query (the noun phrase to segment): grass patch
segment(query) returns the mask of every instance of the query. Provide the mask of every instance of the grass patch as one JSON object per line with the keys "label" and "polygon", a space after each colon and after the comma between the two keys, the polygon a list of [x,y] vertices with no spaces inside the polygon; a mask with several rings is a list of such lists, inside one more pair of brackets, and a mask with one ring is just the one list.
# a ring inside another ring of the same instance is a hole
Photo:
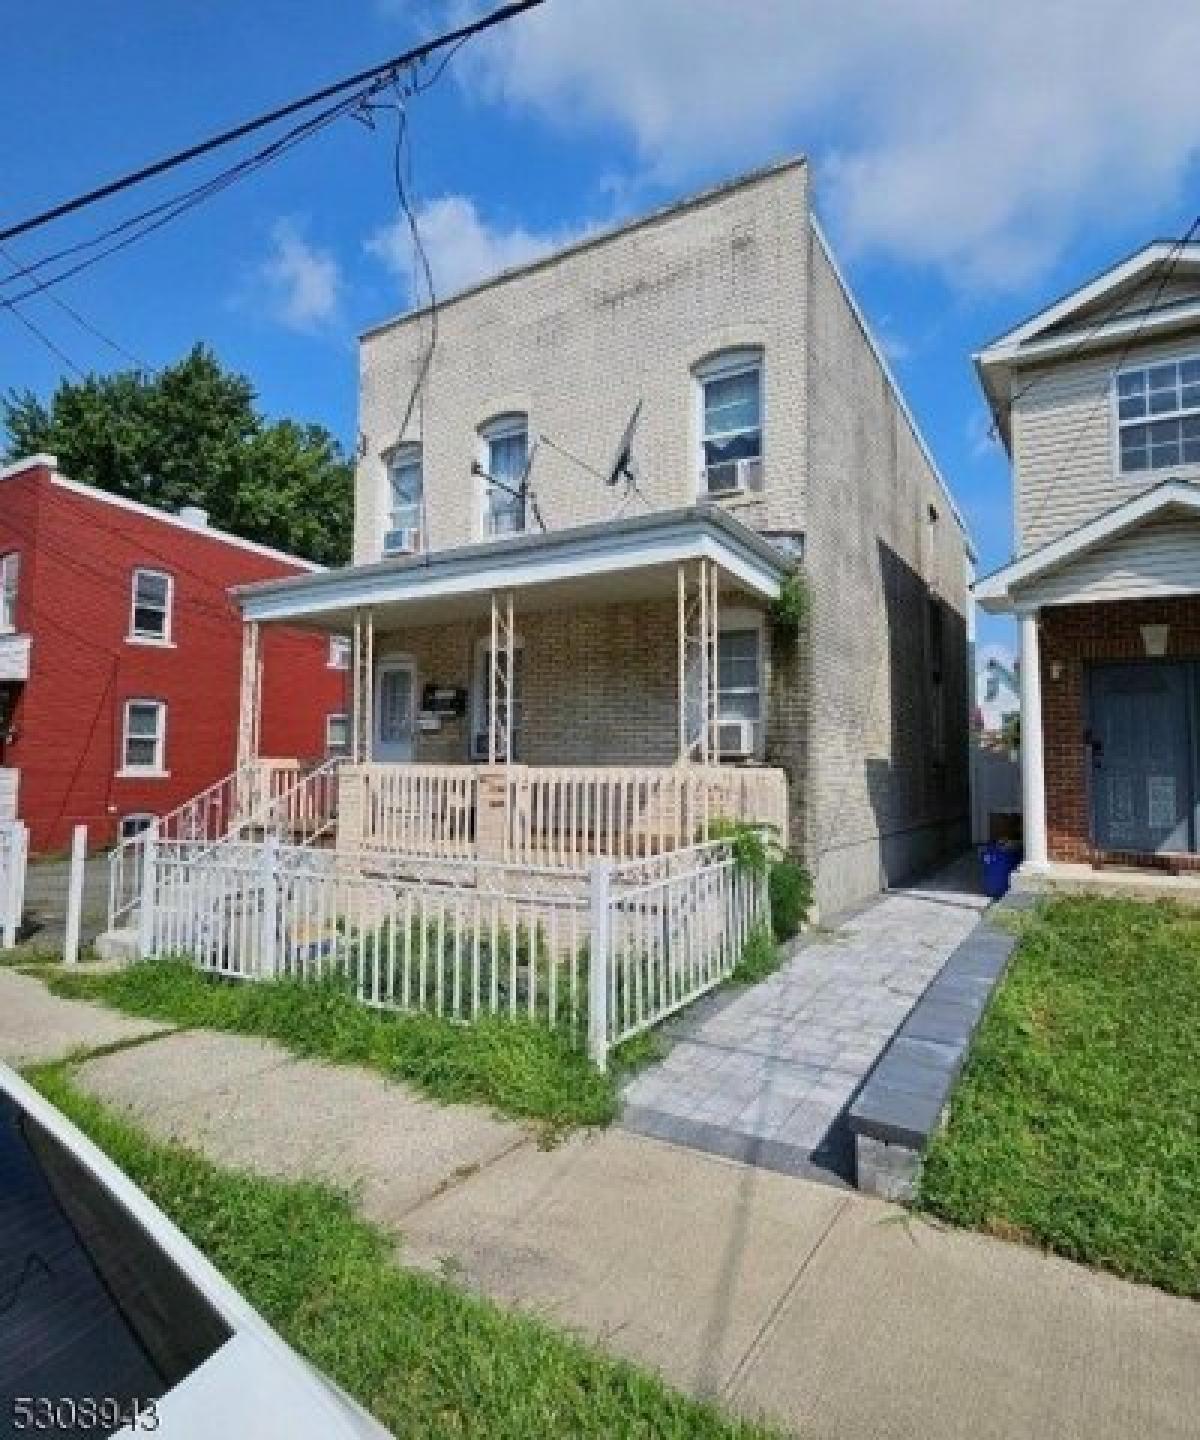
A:
{"label": "grass patch", "polygon": [[699,1440],[766,1440],[767,1430],[734,1420],[671,1390],[656,1378],[557,1333],[533,1318],[505,1312],[435,1279],[396,1267],[393,1239],[356,1217],[346,1196],[323,1185],[270,1180],[221,1169],[192,1151],[157,1141],[76,1089],[68,1066],[60,1064],[30,1071],[31,1082],[99,1145],[173,1220],[294,1347],[357,1398],[399,1437],[452,1437],[456,1440],[527,1440],[531,1436],[695,1437]]}
{"label": "grass patch", "polygon": [[739,963],[729,975],[727,983],[738,985],[751,985],[764,980],[777,971],[782,962],[782,955],[766,926],[759,926],[752,930],[748,936]]}
{"label": "grass patch", "polygon": [[224,982],[205,976],[184,960],[147,961],[108,974],[82,974],[58,968],[41,976],[53,993],[61,997],[99,1001],[127,1013],[187,1027],[203,1027],[274,1039],[297,1055],[368,1066],[444,1102],[479,1102],[507,1115],[540,1123],[548,1139],[573,1127],[608,1124],[616,1115],[618,1081],[626,1066],[645,1059],[641,1047],[617,1050],[607,1075],[598,1073],[568,1035],[535,1020],[486,1017],[470,1024],[455,1024],[435,1016],[376,1011],[358,1002],[339,981]]}
{"label": "grass patch", "polygon": [[1190,1297],[1200,1295],[1200,912],[1163,903],[1153,906],[1120,900],[1063,898],[1046,903],[1024,923],[1011,966],[976,1036],[967,1065],[953,1096],[949,1126],[931,1144],[920,1181],[919,1206],[958,1224],[1030,1240],[1070,1257]]}

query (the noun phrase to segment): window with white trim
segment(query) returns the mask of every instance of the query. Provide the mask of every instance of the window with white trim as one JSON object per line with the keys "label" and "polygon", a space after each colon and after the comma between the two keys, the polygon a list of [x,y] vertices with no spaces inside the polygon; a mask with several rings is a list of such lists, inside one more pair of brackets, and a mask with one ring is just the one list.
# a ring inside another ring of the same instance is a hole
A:
{"label": "window with white trim", "polygon": [[722,750],[731,753],[752,753],[757,750],[762,717],[762,629],[756,626],[742,627],[720,628],[718,639],[717,711],[719,727],[731,722],[741,722],[746,744],[732,747],[722,745]]}
{"label": "window with white trim", "polygon": [[122,769],[126,772],[160,774],[165,771],[165,749],[167,710],[166,702],[146,699],[132,699],[125,702],[122,751]]}
{"label": "window with white trim", "polygon": [[1200,357],[1161,362],[1119,372],[1116,382],[1120,472],[1130,474],[1200,464]]}
{"label": "window with white trim", "polygon": [[330,635],[329,640],[328,667],[343,670],[349,669],[351,660],[352,645],[350,637],[342,635]]}
{"label": "window with white trim", "polygon": [[389,512],[388,529],[385,538],[385,552],[412,552],[422,548],[423,488],[423,462],[421,445],[414,443],[404,443],[393,452],[388,462],[389,494]]}
{"label": "window with white trim", "polygon": [[17,628],[17,606],[20,558],[18,552],[11,552],[0,558],[0,632],[9,633],[15,632]]}
{"label": "window with white trim", "polygon": [[171,616],[173,593],[173,579],[168,573],[139,567],[133,571],[131,591],[130,639],[167,643],[171,637]]}
{"label": "window with white trim", "polygon": [[123,816],[119,823],[119,840],[126,841],[134,839],[148,829],[156,821],[157,817],[149,812],[140,812]]}
{"label": "window with white trim", "polygon": [[528,457],[528,423],[525,413],[514,413],[498,417],[480,429],[484,450],[483,530],[486,537],[524,532],[527,523],[525,497],[520,493]]}
{"label": "window with white trim", "polygon": [[701,494],[718,495],[756,487],[760,484],[763,449],[762,403],[762,354],[755,351],[734,351],[713,358],[695,371],[699,392],[701,460]]}
{"label": "window with white trim", "polygon": [[326,716],[326,754],[330,757],[347,755],[350,748],[350,739],[349,716],[345,713],[331,713]]}
{"label": "window with white trim", "polygon": [[[472,758],[486,760],[489,752],[489,734],[491,709],[490,660],[490,643],[482,640],[477,647],[472,730]],[[513,754],[510,758],[515,761],[520,755],[520,733],[523,715],[522,644],[516,639],[513,649],[512,722],[511,733]],[[497,695],[501,736],[505,727],[505,693],[508,688],[503,681],[507,663],[507,650],[500,650]],[[498,754],[497,759],[507,758]]]}

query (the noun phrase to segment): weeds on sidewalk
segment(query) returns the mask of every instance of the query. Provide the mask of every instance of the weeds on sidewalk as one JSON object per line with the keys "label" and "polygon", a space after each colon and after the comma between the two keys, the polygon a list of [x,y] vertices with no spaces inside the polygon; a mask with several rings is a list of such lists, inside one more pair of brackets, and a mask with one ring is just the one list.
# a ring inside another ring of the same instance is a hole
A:
{"label": "weeds on sidewalk", "polygon": [[533,1436],[638,1437],[671,1440],[768,1440],[768,1433],[672,1391],[657,1378],[557,1333],[535,1318],[508,1313],[430,1276],[402,1270],[395,1263],[394,1238],[356,1217],[346,1196],[324,1185],[267,1179],[222,1169],[190,1150],[153,1140],[137,1127],[79,1091],[67,1063],[31,1069],[30,1081],[100,1146],[172,1219],[294,1347],[354,1396],[400,1437],[446,1437],[455,1440],[526,1440]]}
{"label": "weeds on sidewalk", "polygon": [[101,1002],[127,1013],[188,1027],[203,1027],[274,1039],[297,1055],[368,1066],[442,1101],[483,1103],[506,1115],[539,1122],[548,1139],[576,1126],[605,1125],[616,1116],[618,1082],[628,1070],[654,1056],[654,1042],[642,1038],[616,1050],[608,1073],[600,1074],[566,1032],[523,1018],[482,1017],[470,1024],[457,1024],[434,1016],[378,1011],[359,1003],[339,982],[222,982],[202,974],[184,960],[148,961],[108,974],[82,974],[58,969],[41,972],[46,984],[57,996]]}

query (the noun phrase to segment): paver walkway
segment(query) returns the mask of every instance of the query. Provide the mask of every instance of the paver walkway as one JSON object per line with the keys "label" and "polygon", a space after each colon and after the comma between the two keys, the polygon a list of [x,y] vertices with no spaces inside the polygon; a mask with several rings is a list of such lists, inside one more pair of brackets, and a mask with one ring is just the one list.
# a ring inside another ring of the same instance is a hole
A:
{"label": "paver walkway", "polygon": [[920,885],[887,893],[828,933],[802,941],[784,966],[766,982],[740,991],[725,991],[684,1013],[668,1032],[675,1042],[665,1060],[636,1076],[625,1090],[623,1124],[627,1129],[786,1172],[849,1180],[852,1148],[843,1114],[889,1039],[954,949],[973,930],[988,902],[976,891],[972,856]]}
{"label": "paver walkway", "polygon": [[[1200,1306],[1014,1245],[927,1225],[882,1202],[613,1129],[544,1151],[520,1128],[467,1107],[436,1106],[368,1071],[296,1060],[258,1039],[180,1031],[86,1062],[78,1073],[85,1089],[133,1113],[151,1132],[195,1145],[219,1160],[271,1174],[330,1176],[357,1190],[365,1209],[397,1234],[403,1263],[445,1273],[505,1304],[522,1306],[661,1372],[676,1385],[823,1440],[1050,1440],[1120,1440],[1143,1435],[1169,1440],[1195,1436],[1200,1403]],[[63,1038],[103,1044],[123,1018],[26,989],[41,983],[0,970],[0,1016],[19,1004],[24,1024],[43,1024]],[[0,1029],[0,1056],[23,1042],[16,1025]]]}

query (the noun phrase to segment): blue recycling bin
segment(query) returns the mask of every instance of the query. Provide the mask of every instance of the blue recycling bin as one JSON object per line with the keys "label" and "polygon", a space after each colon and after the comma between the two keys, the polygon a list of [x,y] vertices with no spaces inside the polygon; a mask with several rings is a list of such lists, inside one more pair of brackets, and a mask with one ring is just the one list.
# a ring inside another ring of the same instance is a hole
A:
{"label": "blue recycling bin", "polygon": [[983,889],[986,896],[993,900],[1000,900],[1009,889],[1013,872],[1021,862],[1023,852],[1015,846],[1001,843],[984,846],[980,853]]}

